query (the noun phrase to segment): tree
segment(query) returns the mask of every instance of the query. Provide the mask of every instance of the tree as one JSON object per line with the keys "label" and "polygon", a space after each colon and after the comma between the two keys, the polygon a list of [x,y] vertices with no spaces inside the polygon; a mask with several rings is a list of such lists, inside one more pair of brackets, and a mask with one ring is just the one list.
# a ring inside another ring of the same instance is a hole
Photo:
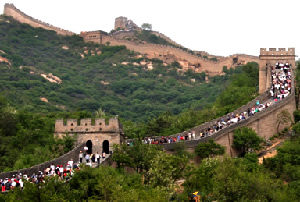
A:
{"label": "tree", "polygon": [[219,144],[216,144],[212,139],[207,142],[198,144],[195,148],[195,152],[197,155],[198,156],[203,159],[203,158],[207,158],[211,156],[212,155],[221,155],[225,153],[225,147],[224,147]]}
{"label": "tree", "polygon": [[102,110],[102,108],[99,108],[96,112],[95,110],[95,114],[96,118],[105,118],[105,110]]}
{"label": "tree", "polygon": [[250,149],[257,150],[260,148],[260,143],[264,142],[263,141],[261,137],[259,137],[253,129],[245,127],[243,127],[235,130],[234,129],[234,133],[233,137],[234,137],[233,143],[233,147],[240,151],[241,152],[241,156],[245,156],[245,154],[249,152]]}
{"label": "tree", "polygon": [[148,23],[143,23],[141,26],[143,30],[152,30],[152,25]]}
{"label": "tree", "polygon": [[149,170],[146,174],[146,182],[148,182],[148,184],[153,186],[162,188],[164,190],[172,191],[174,186],[175,181],[183,177],[184,171],[186,170],[188,163],[188,159],[186,156],[182,156],[182,157],[169,154],[163,151],[158,151],[157,154],[151,161],[150,169]]}
{"label": "tree", "polygon": [[130,148],[125,144],[123,144],[119,145],[115,144],[113,145],[114,151],[112,158],[112,160],[116,162],[117,164],[117,168],[122,168],[126,166],[131,166],[132,164],[131,158],[130,157],[128,153],[128,152]]}
{"label": "tree", "polygon": [[215,169],[215,173],[212,180],[213,182],[213,191],[214,201],[271,201],[275,199],[273,193],[276,188],[278,189],[279,185],[276,181],[271,178],[268,172],[260,171],[261,170],[253,171],[249,171],[247,165],[242,158],[234,159],[230,158],[226,158],[220,162],[219,166]]}
{"label": "tree", "polygon": [[277,133],[279,133],[280,125],[285,124],[292,123],[292,119],[290,113],[286,110],[282,110],[277,116]]}

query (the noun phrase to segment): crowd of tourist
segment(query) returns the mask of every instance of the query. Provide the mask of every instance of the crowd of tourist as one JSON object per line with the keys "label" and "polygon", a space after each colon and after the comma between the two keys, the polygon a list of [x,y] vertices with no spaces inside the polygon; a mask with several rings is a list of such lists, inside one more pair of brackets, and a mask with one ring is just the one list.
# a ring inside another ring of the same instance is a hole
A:
{"label": "crowd of tourist", "polygon": [[88,166],[92,166],[92,162],[93,163],[99,164],[104,161],[107,156],[106,155],[104,151],[102,154],[102,160],[99,155],[98,152],[95,154],[88,154],[87,151],[87,147],[84,147],[85,154],[81,151],[80,150],[79,157],[79,162],[74,164],[73,159],[69,160],[65,166],[61,165],[56,165],[56,166],[53,164],[51,165],[43,171],[39,171],[37,174],[33,173],[30,177],[26,174],[19,173],[15,175],[14,175],[10,178],[0,179],[0,185],[3,193],[4,192],[5,192],[16,189],[16,188],[23,189],[24,183],[25,181],[33,183],[41,183],[45,182],[45,179],[51,177],[57,176],[59,180],[66,182],[72,177],[75,172],[80,170],[80,164],[84,164]]}
{"label": "crowd of tourist", "polygon": [[286,97],[291,93],[291,84],[292,86],[291,71],[290,66],[288,62],[284,64],[282,63],[277,62],[275,66],[272,66],[272,84],[270,90],[271,97],[275,100],[281,100]]}
{"label": "crowd of tourist", "polygon": [[36,174],[34,173],[30,176],[26,175],[26,174],[22,175],[22,173],[17,174],[12,176],[12,178],[10,178],[0,179],[0,184],[3,192],[9,191],[14,189],[17,188],[23,189],[23,186],[25,181],[33,183],[39,183],[44,182],[47,177],[59,176],[58,177],[58,179],[66,182],[67,181],[71,178],[74,173],[74,171],[79,170],[78,164],[74,164],[72,158],[67,164],[64,168],[63,165],[52,165],[44,170],[45,171],[40,171]]}
{"label": "crowd of tourist", "polygon": [[85,154],[81,151],[80,150],[79,157],[79,163],[83,163],[83,158],[85,161],[86,165],[91,166],[92,166],[92,163],[97,163],[98,165],[103,161],[106,159],[106,153],[103,151],[101,155],[102,155],[102,158],[100,158],[100,154],[98,152],[95,154],[90,154],[87,152],[88,148],[86,147],[84,147]]}
{"label": "crowd of tourist", "polygon": [[197,135],[194,131],[187,133],[183,134],[179,134],[176,136],[150,137],[146,137],[143,139],[143,143],[146,144],[164,144],[180,142],[184,141],[193,140],[204,138],[210,136],[223,129],[231,125],[239,122],[248,118],[256,113],[260,112],[266,109],[273,104],[273,101],[271,100],[261,105],[258,99],[256,103],[252,108],[248,108],[248,110],[247,111],[236,114],[232,113],[228,114],[226,118],[222,118],[215,122],[216,123],[207,128],[202,130]]}
{"label": "crowd of tourist", "polygon": [[270,99],[261,104],[258,99],[255,104],[252,108],[248,108],[248,110],[237,114],[231,113],[227,114],[227,118],[222,118],[217,121],[212,125],[202,130],[196,134],[195,131],[183,134],[179,134],[174,136],[152,137],[146,137],[142,140],[144,144],[166,144],[184,141],[193,140],[204,138],[210,136],[223,129],[233,124],[237,123],[246,119],[252,116],[256,113],[260,112],[266,109],[270,106],[278,101],[283,99],[288,96],[291,92],[291,86],[292,82],[291,75],[291,65],[287,62],[285,63],[277,62],[275,66],[271,66],[271,70],[272,84],[270,90]]}

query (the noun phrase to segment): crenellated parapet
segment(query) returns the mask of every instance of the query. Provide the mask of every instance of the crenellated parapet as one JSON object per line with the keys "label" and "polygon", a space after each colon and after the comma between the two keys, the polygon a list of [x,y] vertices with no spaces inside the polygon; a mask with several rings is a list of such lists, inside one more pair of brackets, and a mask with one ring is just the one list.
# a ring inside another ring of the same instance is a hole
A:
{"label": "crenellated parapet", "polygon": [[104,119],[99,118],[92,122],[92,119],[88,118],[89,119],[80,119],[79,121],[76,119],[68,119],[65,121],[62,119],[56,120],[55,125],[55,133],[61,134],[62,133],[118,133],[122,132],[118,118],[110,118],[106,123],[106,120]]}
{"label": "crenellated parapet", "polygon": [[268,56],[281,56],[279,57],[286,56],[295,56],[295,48],[288,48],[286,51],[286,48],[277,48],[279,49],[273,48],[269,48],[269,50],[268,50],[265,48],[260,48],[260,55],[261,57]]}

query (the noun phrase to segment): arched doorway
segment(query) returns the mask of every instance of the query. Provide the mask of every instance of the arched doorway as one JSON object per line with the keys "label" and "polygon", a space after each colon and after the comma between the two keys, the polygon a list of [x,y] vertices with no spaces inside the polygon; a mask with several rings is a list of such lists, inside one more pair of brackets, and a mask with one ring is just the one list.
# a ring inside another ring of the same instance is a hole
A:
{"label": "arched doorway", "polygon": [[88,147],[87,153],[90,154],[92,154],[92,141],[90,140],[89,139],[86,143],[86,147]]}
{"label": "arched doorway", "polygon": [[103,147],[103,152],[106,152],[104,153],[109,154],[109,141],[108,140],[104,140],[103,142],[102,149]]}

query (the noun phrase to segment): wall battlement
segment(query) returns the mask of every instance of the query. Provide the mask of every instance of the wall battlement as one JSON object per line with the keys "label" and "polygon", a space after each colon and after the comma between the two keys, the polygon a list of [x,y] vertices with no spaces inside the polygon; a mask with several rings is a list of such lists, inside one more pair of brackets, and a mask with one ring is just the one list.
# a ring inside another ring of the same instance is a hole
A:
{"label": "wall battlement", "polygon": [[294,56],[295,54],[295,48],[288,48],[286,51],[286,48],[278,48],[278,50],[275,48],[269,48],[269,50],[268,50],[265,48],[261,48],[260,51],[260,56],[269,56],[273,55],[275,56],[282,55],[280,56],[285,55],[290,55]]}
{"label": "wall battlement", "polygon": [[83,119],[79,120],[79,125],[77,119],[67,119],[65,123],[63,119],[56,120],[55,125],[55,133],[108,133],[106,132],[113,133],[120,133],[122,129],[121,130],[120,124],[118,118],[110,118],[107,123],[104,119],[99,119],[101,118],[95,119],[94,123],[93,124],[92,119],[88,118],[89,119]]}
{"label": "wall battlement", "polygon": [[76,34],[72,32],[67,30],[62,29],[41,21],[37,19],[35,19],[30,16],[29,16],[18,9],[12,4],[6,3],[4,7],[4,15],[13,17],[16,20],[22,23],[26,23],[32,26],[33,27],[40,27],[48,30],[52,30],[56,32],[58,33],[56,34],[67,35],[72,35]]}

